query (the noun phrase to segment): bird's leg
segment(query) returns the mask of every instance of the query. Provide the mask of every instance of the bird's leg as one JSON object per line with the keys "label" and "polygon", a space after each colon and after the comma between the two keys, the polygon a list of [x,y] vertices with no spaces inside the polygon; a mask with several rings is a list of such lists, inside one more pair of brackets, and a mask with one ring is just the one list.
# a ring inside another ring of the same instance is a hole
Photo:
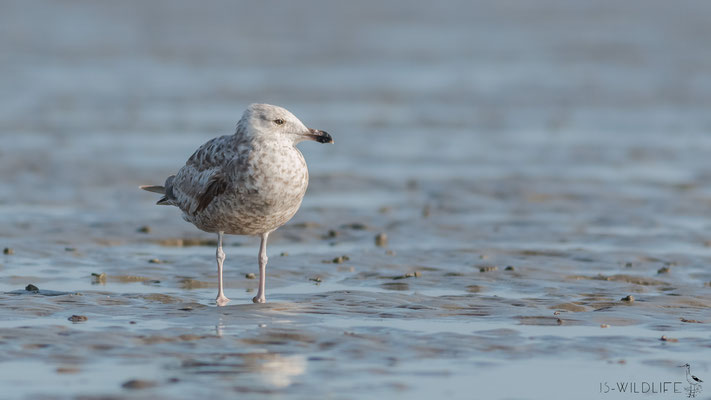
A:
{"label": "bird's leg", "polygon": [[223,232],[218,232],[218,241],[216,253],[218,276],[218,294],[216,300],[216,304],[219,306],[223,306],[227,304],[230,300],[224,295],[223,288],[223,263],[225,259],[225,254],[222,249],[222,244]]}
{"label": "bird's leg", "polygon": [[261,235],[261,241],[259,253],[259,287],[257,295],[253,299],[253,303],[266,303],[265,292],[266,266],[268,259],[266,252],[266,248],[267,240],[269,233],[268,232]]}

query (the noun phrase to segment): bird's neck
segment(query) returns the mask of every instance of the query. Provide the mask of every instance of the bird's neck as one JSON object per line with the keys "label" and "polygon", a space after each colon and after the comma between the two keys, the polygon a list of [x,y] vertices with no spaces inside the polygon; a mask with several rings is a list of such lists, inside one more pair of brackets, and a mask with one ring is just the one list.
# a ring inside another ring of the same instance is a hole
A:
{"label": "bird's neck", "polygon": [[264,149],[269,149],[269,151],[274,151],[274,149],[284,149],[295,148],[294,143],[279,137],[275,137],[253,136],[250,141],[253,148],[257,150]]}

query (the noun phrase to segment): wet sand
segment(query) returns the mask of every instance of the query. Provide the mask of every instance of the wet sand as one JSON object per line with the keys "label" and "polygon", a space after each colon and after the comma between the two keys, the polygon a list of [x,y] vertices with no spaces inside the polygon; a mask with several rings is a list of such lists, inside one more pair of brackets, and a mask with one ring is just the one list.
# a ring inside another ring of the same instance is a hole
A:
{"label": "wet sand", "polygon": [[[681,364],[690,363],[695,376],[711,380],[711,222],[711,176],[707,159],[711,151],[711,93],[708,6],[697,2],[568,2],[536,3],[362,4],[336,8],[323,1],[288,5],[216,3],[210,10],[181,2],[150,3],[6,2],[0,15],[2,72],[9,89],[0,96],[0,238],[0,285],[0,383],[4,398],[294,398],[617,398],[641,396],[599,392],[603,382],[686,382]],[[255,100],[287,106],[308,125],[332,132],[336,146],[301,145],[310,166],[311,183],[300,213],[270,238],[266,305],[250,304],[257,287],[257,238],[227,237],[225,271],[229,307],[216,308],[215,238],[182,221],[176,208],[154,206],[155,197],[137,190],[139,184],[159,183],[207,139],[230,132],[244,107]]]}

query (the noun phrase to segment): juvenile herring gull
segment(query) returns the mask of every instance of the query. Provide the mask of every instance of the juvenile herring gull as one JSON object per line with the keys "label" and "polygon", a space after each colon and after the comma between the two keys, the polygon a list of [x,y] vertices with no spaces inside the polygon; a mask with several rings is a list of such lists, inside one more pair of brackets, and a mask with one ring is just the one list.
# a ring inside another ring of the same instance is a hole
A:
{"label": "juvenile herring gull", "polygon": [[264,303],[267,256],[266,249],[268,235],[291,219],[299,208],[308,185],[308,170],[303,154],[294,146],[303,140],[313,140],[322,143],[333,143],[333,139],[327,132],[308,128],[289,111],[281,107],[265,104],[252,104],[245,111],[237,125],[235,134],[215,138],[202,145],[176,174],[168,177],[163,186],[141,185],[141,189],[165,195],[156,203],[160,205],[174,205],[182,210],[184,219],[204,231],[218,234],[216,257],[217,261],[218,283],[217,306],[224,306],[229,300],[223,293],[222,269],[225,255],[222,249],[223,234],[250,235],[259,235],[261,239],[259,254],[259,290],[253,299],[254,303]]}

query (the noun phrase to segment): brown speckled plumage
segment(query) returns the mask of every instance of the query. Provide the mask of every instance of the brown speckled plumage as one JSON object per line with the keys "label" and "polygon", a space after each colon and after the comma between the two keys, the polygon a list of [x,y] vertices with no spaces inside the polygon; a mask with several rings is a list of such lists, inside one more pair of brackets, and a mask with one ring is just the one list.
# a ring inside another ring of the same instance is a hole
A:
{"label": "brown speckled plumage", "polygon": [[290,220],[299,208],[308,184],[308,173],[306,164],[300,151],[291,144],[275,142],[256,137],[247,137],[237,131],[237,134],[213,139],[201,146],[178,172],[172,182],[166,182],[166,199],[183,211],[183,217],[200,229],[209,232],[222,231],[229,234],[254,235],[272,231]]}
{"label": "brown speckled plumage", "polygon": [[[295,145],[304,140],[313,140],[323,143],[333,143],[331,137],[325,132],[307,128],[288,111],[280,107],[263,104],[253,104],[248,107],[238,124],[235,134],[214,138],[199,147],[179,171],[166,179],[164,186],[141,186],[146,190],[164,194],[157,204],[177,206],[183,213],[183,218],[203,231],[218,233],[221,241],[222,233],[245,235],[262,235],[264,243],[268,234],[290,220],[298,210],[308,185],[308,172],[305,160]],[[221,272],[221,242],[218,249],[218,270]]]}

